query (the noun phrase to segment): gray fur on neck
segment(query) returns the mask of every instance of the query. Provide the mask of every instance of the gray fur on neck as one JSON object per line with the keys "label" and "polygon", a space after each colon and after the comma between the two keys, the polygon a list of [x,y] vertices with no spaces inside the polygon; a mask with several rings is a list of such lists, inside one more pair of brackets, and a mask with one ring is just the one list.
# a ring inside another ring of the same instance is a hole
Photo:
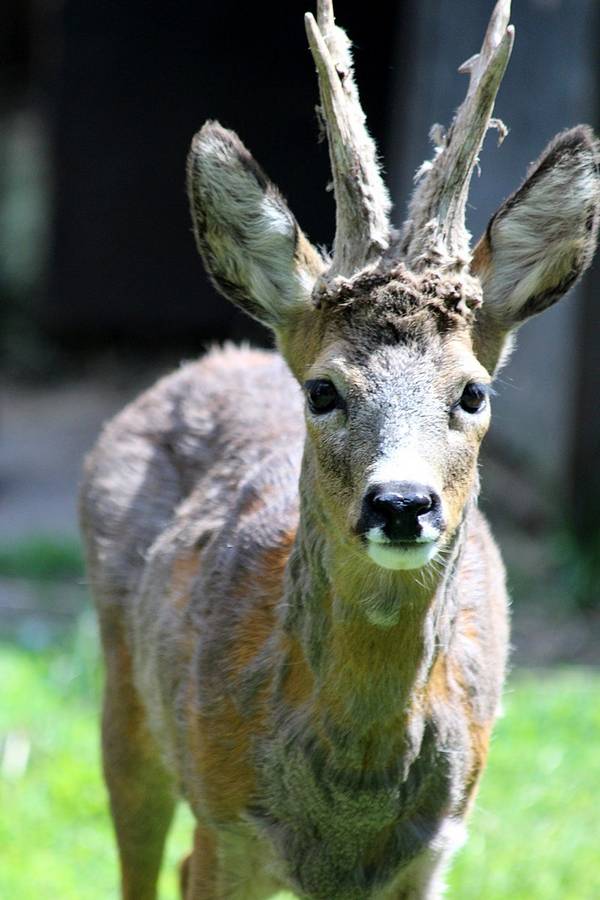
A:
{"label": "gray fur on neck", "polygon": [[[438,653],[450,647],[458,603],[456,575],[463,539],[462,526],[430,591],[401,589],[394,616],[396,629],[403,620],[414,644],[410,659],[388,659],[383,669],[374,666],[374,677],[367,685],[352,683],[351,670],[344,672],[347,661],[336,656],[336,631],[360,622],[374,655],[382,652],[376,641],[389,629],[372,623],[369,613],[377,603],[377,596],[342,598],[327,573],[327,543],[318,537],[312,518],[319,513],[304,506],[297,538],[287,569],[283,628],[299,640],[314,677],[314,693],[309,707],[286,709],[282,688],[289,673],[290,660],[283,659],[278,672],[277,722],[267,745],[259,749],[262,803],[251,811],[252,819],[264,830],[286,861],[295,888],[311,898],[359,900],[372,896],[433,841],[445,818],[460,806],[466,766],[464,721],[444,722],[415,708],[411,700],[425,687]],[[392,579],[382,572],[379,581],[385,604],[389,604]],[[326,697],[331,689],[344,711],[330,709]]]}

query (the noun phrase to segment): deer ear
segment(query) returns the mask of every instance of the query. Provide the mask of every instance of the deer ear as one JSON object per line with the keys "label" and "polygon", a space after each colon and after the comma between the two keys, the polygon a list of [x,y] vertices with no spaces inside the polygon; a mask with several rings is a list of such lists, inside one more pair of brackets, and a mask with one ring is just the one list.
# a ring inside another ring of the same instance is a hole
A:
{"label": "deer ear", "polygon": [[276,187],[270,182],[236,134],[223,128],[216,122],[207,122],[193,139],[188,159],[188,190],[196,243],[210,277],[218,290],[252,316],[276,330],[282,325],[291,309],[308,301],[314,282],[324,267],[321,257],[304,236]]}
{"label": "deer ear", "polygon": [[472,270],[480,279],[483,290],[483,304],[477,316],[474,332],[475,350],[482,363],[491,371],[497,369],[511,343],[510,334],[526,320],[548,308],[563,296],[590,264],[596,246],[600,199],[600,177],[598,167],[598,144],[590,128],[579,126],[556,136],[530,170],[524,183],[495,213],[474,252]]}

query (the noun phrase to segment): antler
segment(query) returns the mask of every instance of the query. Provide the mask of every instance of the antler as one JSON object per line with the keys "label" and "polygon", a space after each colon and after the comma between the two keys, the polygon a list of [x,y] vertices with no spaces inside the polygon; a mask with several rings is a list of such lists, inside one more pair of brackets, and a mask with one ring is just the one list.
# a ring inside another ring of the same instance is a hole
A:
{"label": "antler", "polygon": [[335,25],[332,0],[317,0],[317,23],[310,12],[304,16],[310,48],[318,71],[322,112],[326,124],[336,204],[336,231],[332,264],[328,273],[349,276],[365,265],[378,259],[389,246],[390,236],[389,212],[391,204],[387,190],[380,175],[375,146],[366,128],[365,119],[354,80],[349,41],[344,31]]}
{"label": "antler", "polygon": [[[514,27],[508,24],[510,15],[510,0],[498,0],[491,17],[480,52],[462,64],[458,72],[471,74],[466,98],[457,111],[448,133],[440,138],[434,159],[422,167],[417,174],[418,183],[409,207],[409,216],[401,235],[401,253],[412,269],[423,269],[431,266],[464,269],[470,264],[469,240],[470,236],[465,225],[465,210],[470,180],[488,127],[498,127],[501,140],[506,132],[504,125],[492,116],[495,99],[511,53],[514,39]],[[432,135],[438,135],[440,126],[433,126]]]}

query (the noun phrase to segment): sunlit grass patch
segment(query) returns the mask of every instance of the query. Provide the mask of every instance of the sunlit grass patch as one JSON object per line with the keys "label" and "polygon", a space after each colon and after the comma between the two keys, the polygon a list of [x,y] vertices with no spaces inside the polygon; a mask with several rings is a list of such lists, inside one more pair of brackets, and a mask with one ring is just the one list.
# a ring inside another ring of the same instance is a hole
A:
{"label": "sunlit grass patch", "polygon": [[505,695],[506,714],[495,729],[490,762],[469,828],[469,841],[451,868],[449,896],[467,900],[535,900],[597,900],[600,896],[600,808],[598,799],[600,787],[600,671],[589,669],[558,669],[514,675]]}
{"label": "sunlit grass patch", "polygon": [[[0,680],[3,696],[0,714],[0,895],[13,900],[39,900],[40,895],[68,900],[117,898],[118,871],[104,785],[101,780],[98,723],[100,677],[95,622],[91,611],[85,615],[65,647],[36,653],[0,644]],[[176,898],[176,861],[189,847],[192,817],[182,809],[169,848],[169,857],[164,868],[162,897]]]}

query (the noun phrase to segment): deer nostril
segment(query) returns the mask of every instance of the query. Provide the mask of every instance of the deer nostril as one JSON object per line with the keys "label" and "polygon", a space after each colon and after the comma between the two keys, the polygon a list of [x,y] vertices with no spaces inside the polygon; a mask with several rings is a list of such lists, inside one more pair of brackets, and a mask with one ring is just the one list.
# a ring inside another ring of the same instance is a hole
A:
{"label": "deer nostril", "polygon": [[399,482],[374,487],[365,498],[366,506],[367,520],[381,528],[386,536],[392,540],[413,540],[421,535],[424,523],[421,517],[431,514],[434,518],[439,518],[440,501],[436,492],[423,485]]}

